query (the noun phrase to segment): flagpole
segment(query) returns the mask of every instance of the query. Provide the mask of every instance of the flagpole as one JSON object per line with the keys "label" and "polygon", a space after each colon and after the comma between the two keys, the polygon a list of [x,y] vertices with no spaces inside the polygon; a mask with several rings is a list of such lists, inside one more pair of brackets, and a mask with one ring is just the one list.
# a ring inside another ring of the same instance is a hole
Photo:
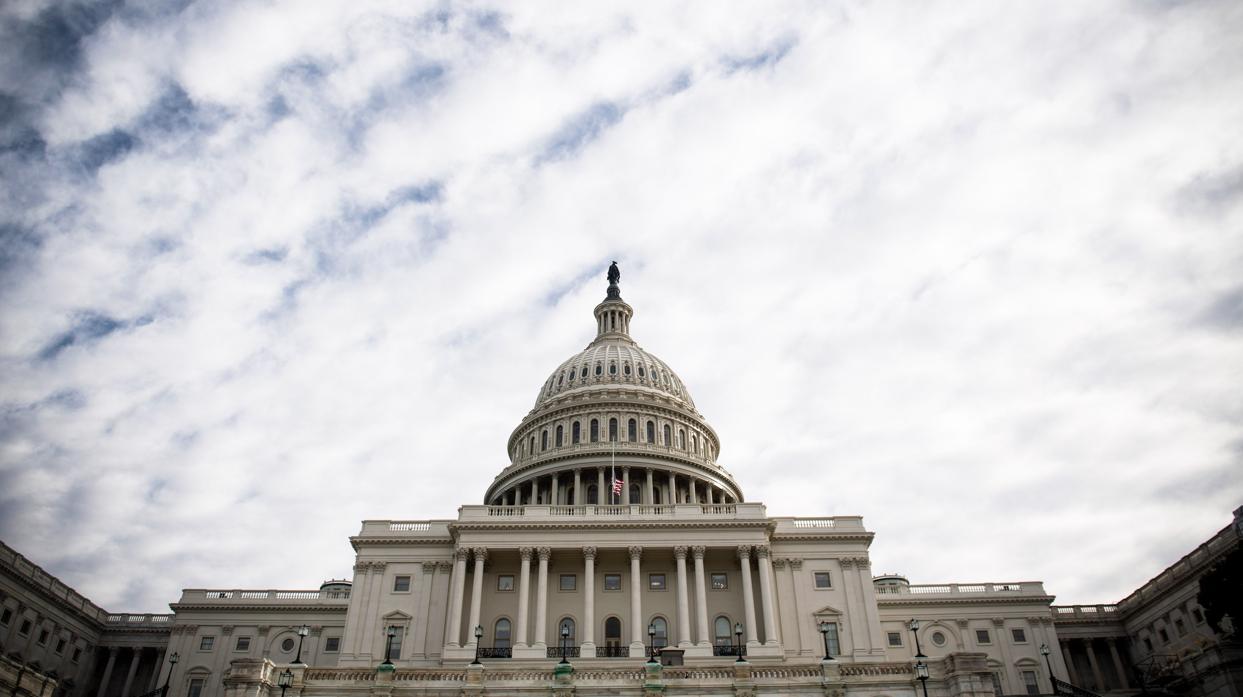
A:
{"label": "flagpole", "polygon": [[[611,500],[616,499],[616,488],[615,484],[616,480],[615,461],[615,442],[612,438],[610,433],[611,451],[611,471],[610,492],[612,493]],[[614,500],[614,505],[619,505],[619,501]]]}

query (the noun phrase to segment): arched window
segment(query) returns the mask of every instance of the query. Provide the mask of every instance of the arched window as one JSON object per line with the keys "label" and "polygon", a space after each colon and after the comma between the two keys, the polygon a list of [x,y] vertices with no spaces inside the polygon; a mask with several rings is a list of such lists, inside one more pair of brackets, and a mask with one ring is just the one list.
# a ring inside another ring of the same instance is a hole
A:
{"label": "arched window", "polygon": [[572,441],[573,444],[578,444],[581,440],[581,426],[578,421],[573,422],[571,427]]}
{"label": "arched window", "polygon": [[620,646],[622,628],[620,619],[614,616],[606,618],[604,625],[605,645],[611,647],[616,647]]}
{"label": "arched window", "polygon": [[533,434],[530,438],[529,452],[532,456],[535,452],[535,438]]}
{"label": "arched window", "polygon": [[636,484],[631,484],[629,492],[629,504],[639,504],[641,501],[640,485]]}
{"label": "arched window", "polygon": [[586,503],[591,504],[599,504],[598,493],[598,487],[594,484],[589,484],[587,491],[587,499]]}
{"label": "arched window", "polygon": [[508,619],[502,618],[495,623],[494,634],[494,641],[493,643],[495,648],[506,649],[511,648],[511,624]]}
{"label": "arched window", "polygon": [[654,648],[663,648],[668,646],[668,628],[667,621],[662,617],[656,616],[651,621],[651,629],[654,630],[653,645]]}
{"label": "arched window", "polygon": [[616,375],[617,373],[617,367],[616,363],[611,363],[609,369],[610,376],[611,375]]}
{"label": "arched window", "polygon": [[718,616],[714,622],[714,644],[718,646],[728,646],[734,643],[733,629],[729,618],[724,616]]}
{"label": "arched window", "polygon": [[586,379],[586,378],[588,374],[588,369],[586,365],[582,366],[580,376],[582,379]]}
{"label": "arched window", "polygon": [[609,418],[609,438],[610,442],[618,440],[618,422],[616,418]]}
{"label": "arched window", "polygon": [[646,439],[648,443],[655,443],[655,423],[649,420],[646,425]]}
{"label": "arched window", "polygon": [[637,421],[633,418],[628,420],[628,434],[627,441],[634,442],[638,440],[637,433]]}
{"label": "arched window", "polygon": [[595,375],[598,376],[602,375],[603,371],[603,368],[601,364],[597,363],[595,367]]}
{"label": "arched window", "polygon": [[568,372],[568,379],[571,383],[576,379],[577,373],[577,369],[571,368]]}
{"label": "arched window", "polygon": [[628,362],[623,365],[623,372],[625,376],[631,376],[631,367]]}
{"label": "arched window", "polygon": [[559,646],[562,639],[563,630],[568,628],[568,635],[564,640],[568,646],[573,646],[576,642],[576,628],[575,621],[571,618],[565,616],[557,625],[557,640]]}
{"label": "arched window", "polygon": [[555,446],[560,448],[563,444],[563,425],[557,425],[555,432]]}
{"label": "arched window", "polygon": [[671,428],[668,424],[663,427],[664,445],[667,447],[672,447],[672,443]]}
{"label": "arched window", "polygon": [[599,442],[599,423],[597,419],[592,419],[590,422],[590,442]]}
{"label": "arched window", "polygon": [[678,448],[685,450],[686,448],[686,434],[684,429],[679,429],[678,434]]}
{"label": "arched window", "polygon": [[557,385],[558,387],[562,386],[563,383],[565,378],[565,374],[563,372],[558,378]]}
{"label": "arched window", "polygon": [[692,448],[695,453],[699,452],[698,438],[696,434],[692,434]]}
{"label": "arched window", "polygon": [[546,450],[548,446],[548,432],[546,429],[541,432],[541,451]]}
{"label": "arched window", "polygon": [[644,378],[646,375],[645,369],[643,365],[639,365],[637,369],[638,370],[638,374],[640,378]]}
{"label": "arched window", "polygon": [[653,504],[658,505],[662,504],[661,495],[661,489],[658,487],[653,487]]}

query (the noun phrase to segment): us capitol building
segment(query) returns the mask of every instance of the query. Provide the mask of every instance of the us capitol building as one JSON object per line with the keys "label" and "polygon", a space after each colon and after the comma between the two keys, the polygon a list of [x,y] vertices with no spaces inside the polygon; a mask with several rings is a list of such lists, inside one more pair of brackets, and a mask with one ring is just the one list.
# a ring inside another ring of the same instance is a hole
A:
{"label": "us capitol building", "polygon": [[[318,590],[186,589],[167,615],[107,613],[7,546],[0,549],[0,639],[3,643],[0,689],[42,697],[135,697],[166,692],[173,697],[298,697],[454,695],[824,695],[859,697],[989,697],[999,695],[1136,693],[1143,659],[1178,651],[1173,627],[1191,628],[1221,654],[1193,694],[1239,695],[1238,656],[1206,625],[1195,601],[1194,580],[1214,561],[1240,545],[1240,514],[1191,562],[1192,553],[1142,603],[1143,625],[1129,626],[1123,605],[1058,607],[1040,582],[912,584],[898,574],[874,574],[868,557],[873,535],[858,516],[772,518],[716,460],[722,445],[675,371],[631,338],[632,307],[622,300],[614,264],[605,299],[594,309],[595,339],[541,382],[535,404],[508,439],[509,463],[486,488],[480,505],[463,505],[454,520],[367,520],[350,542],[357,554],[352,579],[328,581]],[[1167,643],[1152,646],[1160,631]]]}

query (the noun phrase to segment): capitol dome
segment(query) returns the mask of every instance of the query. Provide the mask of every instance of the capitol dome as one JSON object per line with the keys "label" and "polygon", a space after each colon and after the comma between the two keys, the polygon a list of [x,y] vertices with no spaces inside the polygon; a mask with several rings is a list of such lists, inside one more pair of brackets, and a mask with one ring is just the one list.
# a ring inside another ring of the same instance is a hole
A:
{"label": "capitol dome", "polygon": [[741,491],[732,477],[715,463],[720,447],[717,435],[698,411],[684,383],[666,363],[639,346],[629,334],[633,308],[622,300],[618,283],[621,274],[612,265],[606,297],[594,310],[597,337],[585,348],[560,364],[541,385],[533,408],[513,432],[508,443],[509,465],[495,478],[484,498],[490,505],[664,505],[682,503],[735,503],[743,500]]}

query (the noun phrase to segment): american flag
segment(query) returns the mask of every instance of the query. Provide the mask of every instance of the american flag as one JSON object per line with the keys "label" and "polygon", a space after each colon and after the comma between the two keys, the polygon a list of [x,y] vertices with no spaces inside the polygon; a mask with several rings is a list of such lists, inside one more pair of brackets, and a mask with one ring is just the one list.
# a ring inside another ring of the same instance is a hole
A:
{"label": "american flag", "polygon": [[614,478],[612,488],[613,494],[618,495],[622,493],[624,485],[623,481],[619,479]]}

